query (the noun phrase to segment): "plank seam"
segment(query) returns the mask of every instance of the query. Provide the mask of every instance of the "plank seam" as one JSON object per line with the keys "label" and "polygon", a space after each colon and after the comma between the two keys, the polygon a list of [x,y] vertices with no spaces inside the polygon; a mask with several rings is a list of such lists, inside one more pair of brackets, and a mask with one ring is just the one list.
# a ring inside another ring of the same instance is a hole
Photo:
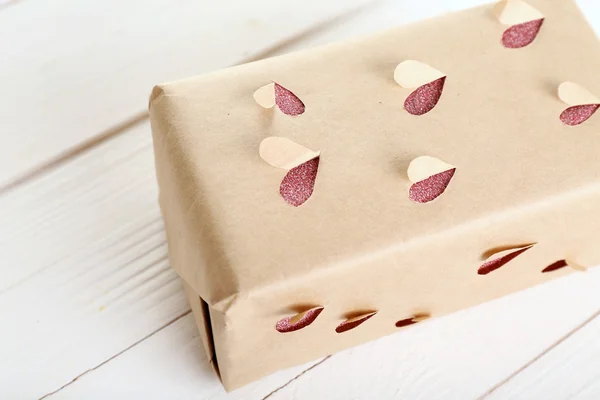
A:
{"label": "plank seam", "polygon": [[88,140],[78,144],[53,158],[43,163],[36,168],[27,172],[4,185],[0,187],[0,196],[22,185],[30,180],[42,175],[48,171],[56,168],[62,165],[84,153],[98,145],[123,133],[143,122],[147,119],[148,115],[144,112],[109,129],[104,131]]}
{"label": "plank seam", "polygon": [[110,357],[99,364],[89,369],[78,375],[70,381],[63,385],[59,388],[42,396],[37,400],[42,400],[47,398],[59,392],[74,383],[79,379],[87,374],[96,370],[101,367],[138,345],[179,320],[183,318],[191,313],[191,309],[188,310],[176,317],[171,320],[165,324],[153,331],[119,352]]}
{"label": "plank seam", "polygon": [[263,398],[262,400],[265,400],[273,395],[277,392],[288,386],[291,383],[295,381],[308,372],[322,364],[332,357],[333,356],[329,355],[328,356],[319,361],[300,373],[296,376],[284,384],[274,390]]}
{"label": "plank seam", "polygon": [[[0,187],[0,196],[49,171],[62,165],[108,140],[120,135],[139,124],[147,120],[149,116],[147,112],[143,111],[124,121],[100,133],[81,143],[77,144],[52,158],[41,163],[38,167],[24,172],[19,176]],[[295,34],[249,56],[234,64],[233,66],[252,62],[269,57],[280,52],[287,47],[305,39],[310,36],[324,32],[333,27],[337,24],[361,14],[366,9],[384,0],[373,0],[311,26]],[[4,5],[8,6],[21,0],[14,0]]]}
{"label": "plank seam", "polygon": [[514,372],[504,379],[496,384],[477,399],[479,400],[483,400],[487,398],[497,390],[508,383],[519,374],[527,369],[541,359],[547,354],[570,337],[575,333],[579,331],[595,319],[600,316],[600,309],[599,309],[584,321],[578,325],[536,356]]}

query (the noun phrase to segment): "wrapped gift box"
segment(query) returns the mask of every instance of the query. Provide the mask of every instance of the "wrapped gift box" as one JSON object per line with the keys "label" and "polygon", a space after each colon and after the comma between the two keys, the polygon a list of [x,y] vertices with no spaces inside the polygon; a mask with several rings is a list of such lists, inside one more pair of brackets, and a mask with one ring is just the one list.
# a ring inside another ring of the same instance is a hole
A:
{"label": "wrapped gift box", "polygon": [[161,207],[165,220],[171,264],[185,283],[207,352],[228,391],[282,368],[303,363],[403,329],[415,323],[466,308],[589,267],[600,261],[600,159],[600,113],[594,116],[600,93],[600,53],[597,39],[572,0],[530,0],[531,9],[513,0],[426,20],[369,37],[274,58],[155,87],[150,106]]}

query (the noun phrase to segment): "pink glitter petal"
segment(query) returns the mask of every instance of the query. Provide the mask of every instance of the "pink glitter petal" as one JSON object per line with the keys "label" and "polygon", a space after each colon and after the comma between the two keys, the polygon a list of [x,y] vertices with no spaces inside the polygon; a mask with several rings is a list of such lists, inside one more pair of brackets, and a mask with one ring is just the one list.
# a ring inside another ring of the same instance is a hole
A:
{"label": "pink glitter petal", "polygon": [[501,257],[485,262],[479,267],[478,272],[479,275],[485,275],[503,266],[524,252],[530,249],[532,247],[525,247],[527,248],[520,249],[513,252],[505,255]]}
{"label": "pink glitter petal", "polygon": [[537,35],[543,23],[544,19],[535,20],[512,26],[503,32],[502,41],[503,46],[507,48],[521,48],[526,46],[533,42]]}
{"label": "pink glitter petal", "polygon": [[441,97],[446,77],[442,77],[419,87],[410,94],[406,99],[404,103],[404,107],[411,115],[422,115],[432,110],[436,105]]}
{"label": "pink glitter petal", "polygon": [[296,207],[301,205],[310,198],[313,192],[315,182],[319,163],[319,156],[290,170],[283,179],[280,186],[280,193],[286,202]]}
{"label": "pink glitter petal", "polygon": [[305,110],[305,106],[301,100],[295,95],[292,92],[276,83],[274,84],[275,92],[275,101],[280,110],[285,114],[292,116],[296,116],[302,114]]}
{"label": "pink glitter petal", "polygon": [[567,125],[572,126],[578,125],[582,123],[592,116],[600,106],[600,104],[591,104],[587,105],[582,105],[570,107],[565,110],[561,113],[560,118],[563,123]]}
{"label": "pink glitter petal", "polygon": [[396,322],[395,326],[399,328],[418,323],[412,317],[410,317],[412,318],[407,318]]}
{"label": "pink glitter petal", "polygon": [[291,323],[291,321],[295,316],[286,317],[282,319],[277,322],[275,327],[278,332],[285,333],[292,332],[303,328],[311,324],[319,315],[324,309],[323,307],[316,307],[307,311],[306,311],[303,317],[294,323]]}
{"label": "pink glitter petal", "polygon": [[545,273],[557,270],[565,267],[569,265],[567,263],[564,259],[555,262],[542,270],[542,273]]}
{"label": "pink glitter petal", "polygon": [[361,318],[355,320],[351,320],[345,321],[341,323],[336,327],[335,331],[338,333],[342,333],[352,329],[358,326],[372,317],[377,313],[375,312],[365,315]]}
{"label": "pink glitter petal", "polygon": [[410,200],[420,203],[426,203],[435,199],[443,193],[450,182],[454,174],[456,169],[455,168],[433,175],[430,177],[414,184],[410,187],[409,194]]}

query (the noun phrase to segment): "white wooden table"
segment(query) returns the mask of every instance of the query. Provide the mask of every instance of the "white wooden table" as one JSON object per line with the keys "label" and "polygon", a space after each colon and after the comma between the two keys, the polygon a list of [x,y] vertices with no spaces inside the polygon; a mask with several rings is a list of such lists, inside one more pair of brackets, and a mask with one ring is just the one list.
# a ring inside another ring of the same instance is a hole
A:
{"label": "white wooden table", "polygon": [[[168,266],[165,239],[158,207],[149,124],[146,113],[147,97],[154,83],[192,75],[250,60],[362,34],[448,11],[478,5],[486,0],[306,0],[294,2],[275,0],[115,0],[97,1],[65,0],[0,0],[0,370],[0,399],[123,399],[391,399],[600,399],[600,270],[593,269],[452,315],[418,325],[401,333],[274,375],[227,395],[208,365],[178,277]],[[600,8],[595,0],[577,0],[596,31],[600,33]]]}

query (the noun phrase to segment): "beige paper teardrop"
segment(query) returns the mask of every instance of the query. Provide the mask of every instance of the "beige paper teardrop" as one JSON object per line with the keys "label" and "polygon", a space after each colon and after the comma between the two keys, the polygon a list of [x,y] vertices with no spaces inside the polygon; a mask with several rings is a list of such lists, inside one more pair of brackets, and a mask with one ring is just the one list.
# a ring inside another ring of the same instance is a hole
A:
{"label": "beige paper teardrop", "polygon": [[527,245],[511,247],[509,248],[504,248],[496,252],[494,252],[488,255],[487,259],[484,261],[489,262],[490,262],[498,259],[521,250],[530,248],[534,246],[534,244],[527,244]]}
{"label": "beige paper teardrop", "polygon": [[497,248],[487,252],[483,257],[487,257],[484,263],[480,265],[477,271],[478,275],[486,275],[502,267],[526,251],[532,248],[536,243],[519,246],[512,246]]}
{"label": "beige paper teardrop", "polygon": [[415,88],[431,82],[447,75],[434,68],[424,63],[413,60],[405,60],[396,66],[394,73],[394,80],[401,86],[405,88]]}
{"label": "beige paper teardrop", "polygon": [[430,318],[432,316],[428,313],[417,313],[419,314],[415,314],[411,317],[407,318],[405,318],[396,322],[395,326],[399,328],[401,328],[412,325],[421,322]]}
{"label": "beige paper teardrop", "polygon": [[336,327],[336,333],[342,333],[352,329],[360,325],[375,315],[378,311],[374,311],[363,314],[347,319],[341,323]]}
{"label": "beige paper teardrop", "polygon": [[407,171],[408,177],[411,182],[416,183],[424,180],[439,173],[455,168],[454,166],[431,156],[420,156],[411,161]]}
{"label": "beige paper teardrop", "polygon": [[264,86],[263,86],[254,92],[253,96],[256,102],[261,106],[265,108],[272,108],[275,104],[275,96],[274,85],[276,85],[272,82]]}
{"label": "beige paper teardrop", "polygon": [[525,2],[521,0],[502,0],[495,5],[494,11],[501,24],[508,25],[515,25],[545,18],[541,12]]}
{"label": "beige paper teardrop", "polygon": [[587,268],[584,266],[573,261],[574,260],[566,259],[565,262],[566,262],[568,266],[577,271],[583,272],[587,271]]}
{"label": "beige paper teardrop", "polygon": [[594,95],[582,86],[578,84],[571,82],[564,82],[559,85],[558,90],[558,95],[559,99],[565,103],[570,106],[574,106],[594,104],[600,104],[600,99]]}
{"label": "beige paper teardrop", "polygon": [[353,323],[357,321],[365,319],[374,315],[378,312],[375,311],[372,311],[361,315],[350,318],[344,321],[345,324]]}
{"label": "beige paper teardrop", "polygon": [[411,319],[415,322],[420,322],[429,319],[431,316],[429,314],[425,313],[421,313],[419,314],[415,314],[415,316]]}
{"label": "beige paper teardrop", "polygon": [[269,164],[279,168],[290,170],[302,164],[319,156],[320,152],[316,152],[294,142],[288,138],[273,136],[264,139],[260,144],[259,151],[260,157]]}

